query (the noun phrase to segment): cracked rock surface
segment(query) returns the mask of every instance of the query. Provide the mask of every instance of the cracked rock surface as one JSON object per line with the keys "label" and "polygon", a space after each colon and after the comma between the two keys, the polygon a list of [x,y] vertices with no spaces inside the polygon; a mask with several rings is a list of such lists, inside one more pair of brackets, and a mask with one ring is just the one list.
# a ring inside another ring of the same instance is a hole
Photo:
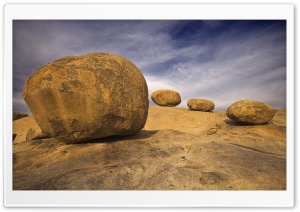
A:
{"label": "cracked rock surface", "polygon": [[225,111],[204,112],[187,110],[187,108],[177,108],[150,106],[148,118],[145,127],[137,134],[128,136],[101,138],[82,143],[70,144],[52,138],[18,142],[13,144],[13,190],[20,190],[286,190],[286,113],[285,109],[278,110],[272,120],[268,124],[251,126],[241,125],[227,118]]}

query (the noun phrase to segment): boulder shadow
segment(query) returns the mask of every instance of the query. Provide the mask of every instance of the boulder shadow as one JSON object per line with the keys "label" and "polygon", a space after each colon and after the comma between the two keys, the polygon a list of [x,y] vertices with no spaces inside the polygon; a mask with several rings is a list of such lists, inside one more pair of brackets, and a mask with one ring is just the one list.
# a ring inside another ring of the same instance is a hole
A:
{"label": "boulder shadow", "polygon": [[189,111],[196,112],[209,113],[214,113],[214,111],[213,110],[209,111],[193,110],[188,108],[187,110]]}
{"label": "boulder shadow", "polygon": [[261,126],[273,124],[273,122],[271,121],[267,123],[263,124],[246,124],[240,123],[230,119],[227,119],[223,121],[228,125],[233,126],[248,126],[250,127]]}
{"label": "boulder shadow", "polygon": [[133,135],[126,135],[120,136],[114,135],[116,136],[110,136],[102,138],[98,138],[87,141],[79,142],[75,144],[81,144],[98,143],[109,143],[120,142],[128,140],[132,140],[145,139],[149,138],[157,133],[160,130],[142,130],[137,133]]}
{"label": "boulder shadow", "polygon": [[233,126],[248,126],[250,125],[243,124],[230,119],[227,119],[223,121],[228,125]]}

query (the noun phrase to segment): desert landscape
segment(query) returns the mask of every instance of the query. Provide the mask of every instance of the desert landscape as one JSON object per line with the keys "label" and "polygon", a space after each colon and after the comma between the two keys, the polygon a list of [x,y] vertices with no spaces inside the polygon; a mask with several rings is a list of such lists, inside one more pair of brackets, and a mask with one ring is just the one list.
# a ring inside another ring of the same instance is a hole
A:
{"label": "desert landscape", "polygon": [[281,109],[277,111],[272,121],[266,125],[248,126],[239,124],[227,118],[225,112],[221,111],[209,112],[193,111],[186,108],[150,106],[148,118],[145,127],[137,134],[130,136],[117,136],[106,138],[96,139],[89,142],[74,144],[66,144],[53,138],[38,138],[34,140],[26,140],[26,135],[30,129],[39,129],[31,115],[14,121],[13,130],[17,134],[13,146],[13,189],[18,190],[286,190],[286,109]]}
{"label": "desert landscape", "polygon": [[[149,98],[146,81],[138,68],[131,62],[120,56],[109,53],[91,53],[87,55],[63,57],[40,68],[27,80],[23,92],[23,98],[33,114],[30,115],[14,112],[13,117],[13,189],[18,190],[286,190],[286,109],[276,110],[268,104],[252,100],[241,100],[230,105],[226,111],[214,111],[215,103],[209,99],[191,98],[187,103],[187,108],[177,107],[181,102],[180,93],[174,90],[162,89],[153,92]],[[149,106],[149,101],[153,101],[157,106]]]}

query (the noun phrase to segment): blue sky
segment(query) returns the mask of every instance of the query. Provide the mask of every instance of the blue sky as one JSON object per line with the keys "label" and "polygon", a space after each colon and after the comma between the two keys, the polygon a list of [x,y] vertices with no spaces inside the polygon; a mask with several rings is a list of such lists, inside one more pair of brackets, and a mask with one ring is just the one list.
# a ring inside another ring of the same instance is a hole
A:
{"label": "blue sky", "polygon": [[[215,104],[215,110],[225,110],[234,102],[243,99],[251,99],[261,101],[269,104],[276,108],[286,107],[286,21],[282,20],[109,20],[78,21],[72,20],[14,20],[13,25],[13,111],[30,112],[21,96],[24,85],[29,76],[42,66],[63,56],[80,55],[92,52],[108,52],[120,55],[134,63],[143,73],[148,85],[149,95],[157,89],[170,89],[178,91],[183,101],[178,107],[187,107],[186,102],[191,98],[203,98],[212,100]],[[150,105],[154,105],[150,98]]]}

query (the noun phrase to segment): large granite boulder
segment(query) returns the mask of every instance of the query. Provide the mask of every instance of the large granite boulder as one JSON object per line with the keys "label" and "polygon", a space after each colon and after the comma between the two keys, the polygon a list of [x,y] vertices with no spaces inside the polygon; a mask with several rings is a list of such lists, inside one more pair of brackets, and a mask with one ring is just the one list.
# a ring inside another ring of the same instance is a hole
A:
{"label": "large granite boulder", "polygon": [[28,116],[29,115],[24,113],[18,112],[13,112],[13,121],[23,118]]}
{"label": "large granite boulder", "polygon": [[181,99],[180,94],[176,91],[164,89],[160,90],[158,90],[154,92],[151,94],[151,98],[153,102],[160,106],[165,106],[172,107],[176,106],[181,103]]}
{"label": "large granite boulder", "polygon": [[191,110],[202,111],[209,112],[207,111],[212,111],[215,107],[214,103],[212,101],[205,99],[201,99],[198,98],[194,99],[189,99],[187,103],[187,105]]}
{"label": "large granite boulder", "polygon": [[23,97],[42,130],[57,139],[69,143],[75,143],[113,135],[128,135],[135,134],[143,128],[147,119],[149,102],[147,85],[142,73],[134,64],[120,56],[108,53],[92,53],[80,56],[68,56],[49,63],[36,71],[27,81],[23,91]]}
{"label": "large granite boulder", "polygon": [[250,100],[242,100],[234,103],[228,108],[226,113],[227,117],[237,122],[244,124],[257,125],[262,124],[266,124],[270,121],[271,121],[275,114],[275,111],[273,107],[267,104],[261,102]]}

